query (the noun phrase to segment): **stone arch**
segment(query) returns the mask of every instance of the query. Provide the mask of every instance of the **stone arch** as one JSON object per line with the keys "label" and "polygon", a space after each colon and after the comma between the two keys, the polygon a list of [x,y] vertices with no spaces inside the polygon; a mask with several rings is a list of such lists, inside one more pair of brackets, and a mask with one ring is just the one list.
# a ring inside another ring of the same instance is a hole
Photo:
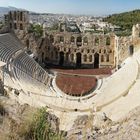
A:
{"label": "stone arch", "polygon": [[75,37],[73,36],[72,35],[70,41],[73,45],[75,42]]}
{"label": "stone arch", "polygon": [[129,54],[132,55],[133,55],[134,51],[134,47],[135,46],[131,45],[129,47]]}
{"label": "stone arch", "polygon": [[96,53],[94,55],[94,68],[99,68],[99,55],[100,54]]}
{"label": "stone arch", "polygon": [[91,52],[90,51],[90,49],[87,49],[87,53]]}
{"label": "stone arch", "polygon": [[87,57],[86,53],[83,57],[85,63],[87,61]]}
{"label": "stone arch", "polygon": [[58,59],[58,51],[56,49],[55,54],[55,58]]}
{"label": "stone arch", "polygon": [[66,60],[68,63],[69,59],[69,53],[66,53]]}
{"label": "stone arch", "polygon": [[110,49],[109,48],[108,53],[112,53],[112,50]]}
{"label": "stone arch", "polygon": [[84,37],[83,40],[84,45],[88,45],[88,38],[86,37]]}
{"label": "stone arch", "polygon": [[101,62],[104,62],[104,55],[101,55]]}
{"label": "stone arch", "polygon": [[93,62],[92,61],[93,58],[91,54],[89,57],[89,62]]}
{"label": "stone arch", "polygon": [[81,49],[81,53],[85,52],[84,51],[84,49]]}
{"label": "stone arch", "polygon": [[20,30],[23,30],[23,24],[21,22],[20,26]]}
{"label": "stone arch", "polygon": [[64,63],[64,52],[60,52],[59,55],[59,65],[61,65],[61,67]]}
{"label": "stone arch", "polygon": [[106,44],[108,47],[111,43],[110,37],[107,37],[106,40]]}
{"label": "stone arch", "polygon": [[77,38],[76,43],[78,47],[81,46],[82,46],[82,37],[80,36],[78,37]]}
{"label": "stone arch", "polygon": [[79,67],[81,66],[81,53],[77,53],[76,56],[76,66]]}
{"label": "stone arch", "polygon": [[74,61],[74,54],[71,54],[71,61]]}
{"label": "stone arch", "polygon": [[109,62],[110,61],[109,54],[107,54],[106,57],[106,61]]}
{"label": "stone arch", "polygon": [[98,46],[99,44],[99,38],[97,36],[95,39],[95,45]]}

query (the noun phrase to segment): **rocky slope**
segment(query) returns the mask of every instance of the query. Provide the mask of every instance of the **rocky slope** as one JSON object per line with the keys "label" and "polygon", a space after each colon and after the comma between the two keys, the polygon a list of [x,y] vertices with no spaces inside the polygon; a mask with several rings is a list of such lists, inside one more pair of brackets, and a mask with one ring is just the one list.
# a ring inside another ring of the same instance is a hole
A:
{"label": "rocky slope", "polygon": [[75,121],[75,125],[73,127],[73,131],[69,131],[67,137],[68,140],[84,140],[82,139],[91,140],[140,140],[140,107],[138,107],[133,110],[124,118],[118,122],[113,122],[108,118],[104,115],[99,114],[92,118],[88,116],[84,116],[79,118]]}
{"label": "rocky slope", "polygon": [[[30,131],[32,134],[32,125],[38,114],[37,114],[38,109],[31,107],[28,105],[27,104],[21,105],[17,102],[6,97],[2,96],[0,96],[0,140],[27,140],[29,139]],[[49,127],[49,129],[48,129],[50,133],[58,133],[59,131],[59,119],[55,116],[54,115],[47,112],[46,111],[45,117],[47,124]]]}

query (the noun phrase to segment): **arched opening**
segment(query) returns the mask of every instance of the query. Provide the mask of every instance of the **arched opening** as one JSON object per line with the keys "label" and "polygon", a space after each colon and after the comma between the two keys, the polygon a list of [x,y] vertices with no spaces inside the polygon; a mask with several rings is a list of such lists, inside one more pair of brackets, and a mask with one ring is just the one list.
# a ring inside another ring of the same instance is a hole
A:
{"label": "arched opening", "polygon": [[95,39],[95,45],[98,46],[99,44],[99,38],[97,36]]}
{"label": "arched opening", "polygon": [[74,54],[71,54],[71,61],[74,61]]}
{"label": "arched opening", "polygon": [[132,45],[130,46],[129,47],[129,54],[132,55],[133,55],[134,51],[134,46]]}
{"label": "arched opening", "polygon": [[75,40],[75,39],[72,35],[71,39],[71,43],[74,44]]}
{"label": "arched opening", "polygon": [[24,25],[20,24],[20,30],[23,30],[23,26]]}
{"label": "arched opening", "polygon": [[61,67],[64,63],[64,52],[60,52],[59,55],[59,65],[61,65]]}
{"label": "arched opening", "polygon": [[55,51],[55,58],[58,59],[58,53],[59,52]]}
{"label": "arched opening", "polygon": [[84,58],[84,62],[88,61],[87,60],[87,55],[86,54],[82,57]]}
{"label": "arched opening", "polygon": [[69,53],[66,53],[66,60],[68,63],[69,59]]}
{"label": "arched opening", "polygon": [[81,53],[77,53],[76,56],[76,66],[79,67],[81,66]]}
{"label": "arched opening", "polygon": [[92,62],[92,55],[90,55],[89,58],[89,62]]}
{"label": "arched opening", "polygon": [[108,57],[106,59],[108,63],[109,61],[109,55],[108,53],[106,57]]}
{"label": "arched opening", "polygon": [[82,37],[80,36],[81,37],[77,37],[77,42],[76,40],[77,43],[78,48],[80,46],[82,46]]}
{"label": "arched opening", "polygon": [[84,37],[84,41],[83,39],[84,43],[84,45],[88,45],[88,38],[86,37]]}
{"label": "arched opening", "polygon": [[99,54],[97,53],[95,53],[94,58],[94,68],[99,68]]}
{"label": "arched opening", "polygon": [[101,55],[101,62],[104,62],[104,55]]}
{"label": "arched opening", "polygon": [[106,40],[106,45],[110,45],[110,37],[107,37]]}
{"label": "arched opening", "polygon": [[89,51],[91,50],[87,49],[87,53],[91,52]]}

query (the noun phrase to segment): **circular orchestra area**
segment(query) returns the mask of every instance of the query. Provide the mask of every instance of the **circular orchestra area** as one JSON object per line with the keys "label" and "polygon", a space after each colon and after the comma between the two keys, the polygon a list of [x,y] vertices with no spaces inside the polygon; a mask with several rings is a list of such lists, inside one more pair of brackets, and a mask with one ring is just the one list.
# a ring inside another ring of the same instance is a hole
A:
{"label": "circular orchestra area", "polygon": [[54,69],[56,70],[53,70],[57,72],[56,81],[55,81],[58,88],[64,93],[71,96],[79,97],[87,95],[93,92],[96,88],[98,83],[98,79],[97,77],[102,75],[107,76],[107,75],[111,75],[111,69],[107,68],[103,68],[101,69]]}

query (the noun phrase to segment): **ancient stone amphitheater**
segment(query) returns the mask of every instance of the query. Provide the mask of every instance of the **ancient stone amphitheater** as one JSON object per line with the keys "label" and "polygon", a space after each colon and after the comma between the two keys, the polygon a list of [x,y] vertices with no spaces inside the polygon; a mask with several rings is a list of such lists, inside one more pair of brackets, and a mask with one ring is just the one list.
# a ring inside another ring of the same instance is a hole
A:
{"label": "ancient stone amphitheater", "polygon": [[[46,106],[52,110],[60,119],[61,123],[61,129],[69,130],[73,124],[75,118],[79,115],[94,113],[105,113],[111,120],[116,121],[122,118],[133,109],[140,105],[140,95],[139,91],[140,83],[140,50],[136,49],[134,54],[129,57],[122,63],[121,68],[108,77],[106,78],[97,78],[96,85],[93,91],[91,89],[90,94],[86,94],[85,96],[79,96],[77,97],[66,94],[58,87],[56,80],[58,77],[57,73],[52,73],[48,70],[44,70],[38,63],[25,52],[24,47],[21,42],[17,37],[10,33],[0,34],[0,60],[6,63],[5,67],[1,68],[1,73],[4,77],[4,81],[5,89],[10,93],[9,96],[13,99],[17,100],[21,103],[26,103],[32,106],[40,107],[42,106]],[[95,81],[91,79],[91,83]]]}

